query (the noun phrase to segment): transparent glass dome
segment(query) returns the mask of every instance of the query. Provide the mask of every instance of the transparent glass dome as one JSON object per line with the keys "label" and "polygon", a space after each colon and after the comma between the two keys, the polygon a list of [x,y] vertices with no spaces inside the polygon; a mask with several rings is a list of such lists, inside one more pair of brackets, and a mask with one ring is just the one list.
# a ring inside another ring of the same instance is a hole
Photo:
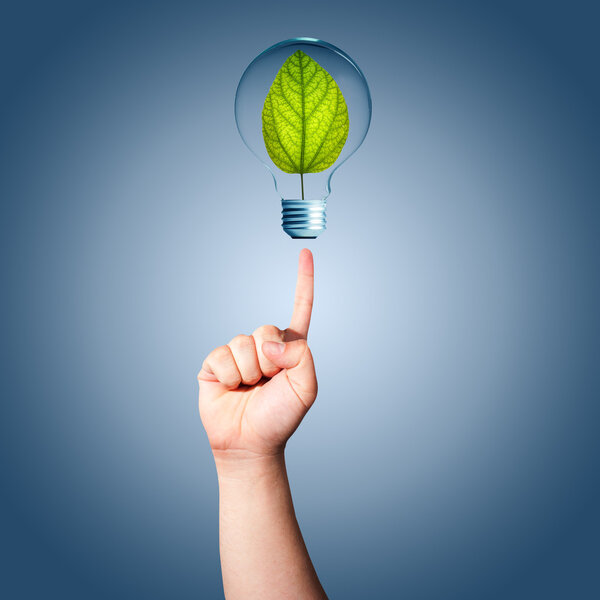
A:
{"label": "transparent glass dome", "polygon": [[[356,151],[363,141],[369,128],[371,117],[371,99],[367,81],[357,64],[343,51],[327,42],[310,38],[293,38],[271,46],[253,60],[243,73],[238,86],[235,99],[235,118],[240,135],[247,146],[272,174],[276,190],[283,201],[296,202],[295,212],[308,206],[307,202],[312,202],[312,215],[316,216],[317,207],[322,206],[323,230],[325,201],[331,192],[331,179],[336,170]],[[283,172],[273,161],[266,149],[262,127],[262,112],[266,97],[277,74],[287,59],[298,50],[304,52],[328,72],[340,88],[348,109],[349,130],[346,141],[337,159],[329,168],[317,173],[304,173],[302,182],[299,174]],[[316,237],[316,235],[295,235],[291,237]],[[318,234],[319,227],[315,226],[314,231]]]}

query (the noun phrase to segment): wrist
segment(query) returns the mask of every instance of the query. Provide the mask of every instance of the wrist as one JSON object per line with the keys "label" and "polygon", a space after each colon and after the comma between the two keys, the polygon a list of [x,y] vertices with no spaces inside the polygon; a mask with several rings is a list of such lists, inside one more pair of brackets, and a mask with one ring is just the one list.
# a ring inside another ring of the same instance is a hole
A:
{"label": "wrist", "polygon": [[285,471],[285,463],[284,450],[283,449],[273,454],[260,454],[244,450],[213,450],[213,454],[219,482],[231,480],[247,481],[261,479]]}

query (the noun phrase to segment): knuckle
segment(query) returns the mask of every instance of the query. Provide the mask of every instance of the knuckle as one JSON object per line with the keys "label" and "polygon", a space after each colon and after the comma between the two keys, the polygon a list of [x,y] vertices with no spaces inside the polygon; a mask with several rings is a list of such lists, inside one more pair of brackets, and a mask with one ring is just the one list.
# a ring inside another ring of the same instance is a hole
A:
{"label": "knuckle", "polygon": [[301,307],[306,308],[312,308],[313,304],[313,299],[303,294],[299,294],[296,299],[296,303]]}
{"label": "knuckle", "polygon": [[299,339],[294,343],[297,344],[298,351],[297,349],[297,351],[299,356],[301,361],[307,354],[310,354],[310,350],[308,346],[307,340],[303,339]]}
{"label": "knuckle", "polygon": [[241,334],[236,336],[229,342],[228,346],[238,349],[242,349],[254,345],[254,342],[251,336]]}
{"label": "knuckle", "polygon": [[255,330],[253,336],[261,338],[266,339],[280,338],[282,333],[280,329],[273,325],[263,325]]}
{"label": "knuckle", "polygon": [[215,348],[211,353],[210,358],[218,362],[221,362],[229,358],[230,353],[230,349],[225,345]]}

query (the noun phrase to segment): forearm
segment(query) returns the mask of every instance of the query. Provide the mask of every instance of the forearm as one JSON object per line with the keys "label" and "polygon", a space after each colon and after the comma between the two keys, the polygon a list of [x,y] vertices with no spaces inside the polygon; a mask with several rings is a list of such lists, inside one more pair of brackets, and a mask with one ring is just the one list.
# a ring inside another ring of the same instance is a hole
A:
{"label": "forearm", "polygon": [[215,456],[219,480],[220,548],[224,589],[227,600],[278,599],[296,598],[306,600],[327,598],[319,581],[311,561],[295,516],[283,453],[270,457],[245,458],[240,460]]}

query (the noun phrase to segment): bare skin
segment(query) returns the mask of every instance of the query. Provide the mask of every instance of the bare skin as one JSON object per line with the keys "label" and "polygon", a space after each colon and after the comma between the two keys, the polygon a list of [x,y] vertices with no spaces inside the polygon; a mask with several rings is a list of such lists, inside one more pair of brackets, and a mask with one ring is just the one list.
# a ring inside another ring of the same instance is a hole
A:
{"label": "bare skin", "polygon": [[239,334],[228,343],[213,350],[207,357],[198,376],[200,390],[199,401],[200,415],[214,455],[219,480],[220,550],[224,590],[227,600],[312,599],[327,598],[314,569],[297,523],[285,467],[284,452],[286,443],[316,399],[317,383],[313,360],[307,341],[313,303],[314,271],[312,253],[305,248],[300,254],[294,308],[290,326],[283,330],[271,325],[260,327],[250,336]]}

